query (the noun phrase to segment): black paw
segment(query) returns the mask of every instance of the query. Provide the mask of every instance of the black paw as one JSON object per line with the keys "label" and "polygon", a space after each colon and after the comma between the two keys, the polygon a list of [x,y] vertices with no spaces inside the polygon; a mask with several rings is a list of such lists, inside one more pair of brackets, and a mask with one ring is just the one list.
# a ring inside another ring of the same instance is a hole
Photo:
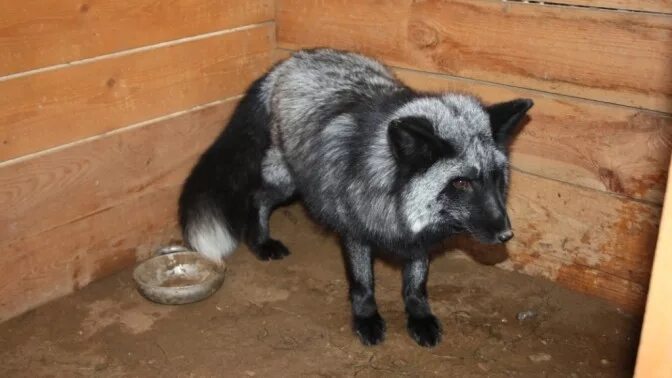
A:
{"label": "black paw", "polygon": [[290,254],[289,250],[280,242],[272,239],[271,239],[255,247],[254,246],[253,250],[258,259],[263,260],[277,260],[281,259]]}
{"label": "black paw", "polygon": [[410,335],[419,345],[426,347],[432,347],[437,345],[441,340],[441,332],[442,334],[441,324],[435,316],[430,314],[430,315],[423,317],[408,317],[407,327]]}
{"label": "black paw", "polygon": [[386,327],[383,319],[377,312],[373,315],[368,317],[354,317],[354,330],[359,337],[362,343],[369,346],[378,344],[383,341]]}

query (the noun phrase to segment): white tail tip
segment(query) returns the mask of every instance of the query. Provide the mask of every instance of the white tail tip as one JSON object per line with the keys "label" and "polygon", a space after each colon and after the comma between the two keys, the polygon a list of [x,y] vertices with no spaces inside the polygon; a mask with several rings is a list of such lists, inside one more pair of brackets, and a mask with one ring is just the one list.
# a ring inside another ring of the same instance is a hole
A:
{"label": "white tail tip", "polygon": [[188,243],[198,252],[210,260],[219,263],[232,254],[236,248],[238,243],[236,239],[231,233],[226,225],[211,214],[209,214],[198,218],[188,225],[186,234]]}

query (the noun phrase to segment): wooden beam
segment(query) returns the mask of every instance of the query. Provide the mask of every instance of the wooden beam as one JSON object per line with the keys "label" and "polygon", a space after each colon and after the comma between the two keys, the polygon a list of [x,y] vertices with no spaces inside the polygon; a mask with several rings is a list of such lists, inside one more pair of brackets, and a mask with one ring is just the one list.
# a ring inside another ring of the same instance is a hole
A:
{"label": "wooden beam", "polygon": [[672,377],[672,316],[670,316],[670,298],[672,298],[672,243],[672,176],[668,182],[665,203],[663,210],[659,236],[657,242],[655,257],[651,278],[650,285],[639,348],[635,376],[639,378],[667,378]]}

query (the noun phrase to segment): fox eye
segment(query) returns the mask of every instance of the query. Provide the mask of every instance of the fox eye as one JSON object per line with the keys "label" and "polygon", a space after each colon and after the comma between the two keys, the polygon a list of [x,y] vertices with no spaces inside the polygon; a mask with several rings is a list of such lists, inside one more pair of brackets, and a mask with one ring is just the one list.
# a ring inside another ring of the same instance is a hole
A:
{"label": "fox eye", "polygon": [[471,189],[472,184],[471,180],[470,180],[466,178],[456,178],[458,179],[454,179],[451,183],[453,187],[459,190],[463,190],[465,191]]}

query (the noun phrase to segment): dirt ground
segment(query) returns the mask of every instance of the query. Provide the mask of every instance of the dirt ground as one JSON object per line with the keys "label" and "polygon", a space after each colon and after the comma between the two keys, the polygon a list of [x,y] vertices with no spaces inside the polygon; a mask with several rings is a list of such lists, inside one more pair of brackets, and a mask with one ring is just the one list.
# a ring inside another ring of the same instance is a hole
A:
{"label": "dirt ground", "polygon": [[[202,302],[180,306],[164,306],[148,302],[135,291],[129,270],[93,284],[75,294],[49,304],[0,325],[0,377],[136,376],[195,377],[209,376],[248,377],[346,376],[539,377],[623,377],[632,375],[640,319],[625,315],[607,303],[562,289],[546,281],[478,264],[459,252],[449,252],[436,258],[431,267],[428,290],[435,314],[443,321],[443,342],[433,350],[417,346],[406,332],[398,268],[382,263],[376,264],[378,304],[389,329],[383,345],[364,348],[351,332],[346,280],[336,239],[310,223],[297,208],[278,210],[272,219],[273,235],[284,242],[293,254],[282,261],[259,262],[248,251],[240,251],[230,259],[227,277],[220,291]],[[533,316],[519,321],[518,313],[532,310]]]}

